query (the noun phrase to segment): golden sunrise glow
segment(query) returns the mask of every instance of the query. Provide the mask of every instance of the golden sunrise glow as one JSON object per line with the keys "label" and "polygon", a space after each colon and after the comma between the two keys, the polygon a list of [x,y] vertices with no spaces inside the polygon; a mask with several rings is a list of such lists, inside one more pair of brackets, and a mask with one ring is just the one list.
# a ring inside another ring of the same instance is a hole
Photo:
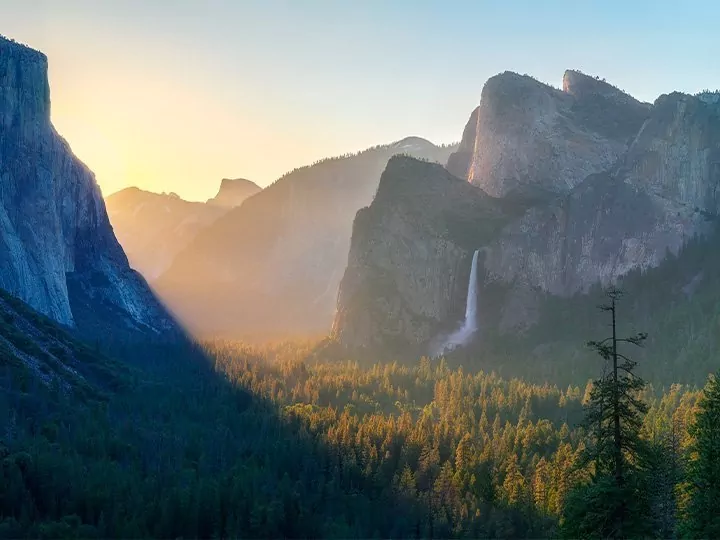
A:
{"label": "golden sunrise glow", "polygon": [[199,91],[172,85],[168,82],[146,78],[141,82],[128,79],[118,82],[99,73],[83,79],[83,85],[95,96],[89,100],[82,100],[72,90],[77,83],[52,85],[52,119],[57,129],[70,143],[74,151],[95,173],[105,195],[132,184],[153,191],[179,191],[190,199],[203,199],[212,195],[222,177],[240,174],[243,162],[242,138],[235,128],[236,118],[229,116],[223,106]]}

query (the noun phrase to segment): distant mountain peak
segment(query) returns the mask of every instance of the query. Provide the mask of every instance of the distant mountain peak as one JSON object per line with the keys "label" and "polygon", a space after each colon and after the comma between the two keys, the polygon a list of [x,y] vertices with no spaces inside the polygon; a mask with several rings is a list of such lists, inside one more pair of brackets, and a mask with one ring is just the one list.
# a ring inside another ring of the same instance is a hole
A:
{"label": "distant mountain peak", "polygon": [[116,197],[122,195],[128,194],[151,193],[136,186],[128,186],[117,191],[105,197],[106,199],[112,197]]}
{"label": "distant mountain peak", "polygon": [[159,200],[166,200],[170,199],[179,201],[183,203],[192,204],[183,199],[177,194],[173,192],[165,192],[159,193],[152,191],[145,190],[135,186],[130,186],[113,193],[105,197],[106,204],[111,205],[117,208],[118,206],[137,203],[142,201]]}
{"label": "distant mountain peak", "polygon": [[243,201],[261,190],[259,186],[252,181],[242,178],[231,179],[229,178],[222,178],[218,192],[215,197],[208,199],[207,203],[218,206],[229,207],[239,206]]}
{"label": "distant mountain peak", "polygon": [[[181,321],[198,334],[240,336],[251,334],[273,336],[321,332],[329,326],[334,316],[338,287],[347,263],[354,216],[359,209],[369,205],[377,191],[380,177],[392,155],[404,154],[443,164],[454,148],[450,146],[437,146],[418,137],[409,138],[326,159],[292,170],[199,233],[175,259],[172,265],[154,284]],[[414,162],[397,157],[392,166]],[[436,165],[428,169],[443,174],[442,166]],[[479,191],[463,182],[457,181],[470,191]],[[424,179],[418,175],[414,180],[420,184]]]}
{"label": "distant mountain peak", "polygon": [[415,136],[411,136],[402,139],[391,144],[390,146],[394,148],[403,149],[423,149],[436,146],[434,144],[426,139],[419,137]]}
{"label": "distant mountain peak", "polygon": [[258,187],[255,183],[247,179],[243,178],[222,178],[219,192],[227,189],[233,189],[241,185],[249,185],[253,186]]}

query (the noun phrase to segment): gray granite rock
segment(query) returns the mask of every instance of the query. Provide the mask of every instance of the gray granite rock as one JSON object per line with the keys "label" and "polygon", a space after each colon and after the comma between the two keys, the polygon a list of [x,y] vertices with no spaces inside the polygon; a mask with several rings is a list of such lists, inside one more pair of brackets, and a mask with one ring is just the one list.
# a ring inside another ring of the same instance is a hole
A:
{"label": "gray granite rock", "polygon": [[19,297],[35,309],[68,326],[75,326],[77,316],[72,307],[73,303],[91,312],[97,305],[109,308],[120,318],[114,322],[124,328],[137,328],[157,334],[174,327],[172,322],[150,292],[144,280],[131,269],[109,223],[101,193],[92,172],[74,156],[67,142],[57,134],[50,121],[50,95],[47,77],[48,60],[42,53],[0,37],[0,269],[0,287]]}
{"label": "gray granite rock", "polygon": [[516,193],[532,197],[544,197],[566,193],[590,175],[611,168],[624,153],[648,114],[649,105],[641,103],[604,82],[574,71],[566,71],[562,90],[548,86],[528,76],[505,72],[489,79],[483,89],[479,108],[474,114],[477,124],[475,130],[466,128],[460,149],[474,148],[468,167],[467,179],[494,197]]}
{"label": "gray granite rock", "polygon": [[595,283],[610,284],[632,269],[657,266],[669,252],[675,254],[693,236],[707,232],[720,208],[720,105],[691,96],[676,93],[658,98],[650,114],[624,156],[614,168],[607,172],[590,176],[568,194],[546,205],[531,209],[521,220],[508,226],[490,247],[486,265],[492,277],[506,281],[519,281],[555,294],[566,295],[586,289]]}
{"label": "gray granite rock", "polygon": [[675,254],[693,237],[711,231],[720,211],[720,98],[714,92],[691,96],[676,93],[661,97],[652,105],[641,103],[608,83],[572,70],[565,72],[562,91],[528,77],[506,72],[490,79],[484,87],[480,107],[473,112],[458,149],[447,162],[451,173],[483,189],[472,190],[421,164],[391,161],[383,175],[375,201],[356,218],[346,273],[340,288],[334,334],[344,345],[356,347],[400,342],[408,345],[427,344],[442,327],[457,320],[466,285],[470,249],[482,249],[484,289],[503,291],[491,325],[502,333],[523,330],[536,322],[538,301],[545,294],[568,296],[597,284],[610,285],[630,271],[658,266],[670,252]]}
{"label": "gray granite rock", "polygon": [[507,216],[498,203],[481,190],[453,176],[439,165],[399,156],[391,159],[381,177],[377,195],[370,206],[359,211],[354,223],[347,267],[340,286],[333,335],[343,344],[350,347],[381,345],[392,341],[420,346],[428,342],[450,321],[456,320],[464,311],[472,256],[474,251],[485,244],[507,220]]}

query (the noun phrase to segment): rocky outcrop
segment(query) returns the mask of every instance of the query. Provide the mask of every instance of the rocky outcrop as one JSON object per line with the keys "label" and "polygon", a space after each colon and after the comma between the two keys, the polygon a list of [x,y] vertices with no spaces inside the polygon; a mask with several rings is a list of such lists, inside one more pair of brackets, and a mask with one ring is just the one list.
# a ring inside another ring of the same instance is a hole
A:
{"label": "rocky outcrop", "polygon": [[222,180],[219,190],[215,197],[208,199],[207,204],[227,208],[233,208],[240,205],[244,200],[261,191],[260,187],[252,181],[244,179],[226,179]]}
{"label": "rocky outcrop", "polygon": [[533,208],[519,221],[508,226],[488,251],[486,266],[492,278],[528,284],[554,294],[567,295],[587,289],[595,283],[609,285],[631,270],[657,266],[669,253],[676,254],[692,236],[707,233],[720,209],[717,190],[720,185],[720,106],[700,98],[676,93],[659,98],[626,154],[615,168],[605,173],[591,176],[565,196],[545,206]]}
{"label": "rocky outcrop", "polygon": [[631,270],[657,266],[670,252],[675,254],[693,235],[709,231],[711,223],[705,215],[676,201],[660,198],[607,172],[592,176],[566,196],[546,206],[532,208],[518,221],[507,226],[487,250],[485,262],[489,280],[512,282],[514,286],[530,286],[557,295],[570,295],[579,291],[585,291],[598,282],[606,287]]}
{"label": "rocky outcrop", "polygon": [[610,169],[625,152],[647,115],[649,106],[637,101],[606,83],[574,71],[567,71],[564,77],[562,91],[544,84],[530,77],[506,72],[489,79],[483,88],[473,141],[473,130],[466,128],[462,148],[467,148],[473,142],[473,156],[468,168],[467,179],[493,196],[504,196],[513,193],[540,199],[566,193],[590,175]]}
{"label": "rocky outcrop", "polygon": [[410,137],[389,145],[378,146],[356,154],[328,159],[290,172],[203,230],[176,258],[172,266],[156,283],[159,292],[186,325],[198,333],[240,336],[249,334],[271,336],[326,332],[333,319],[339,284],[346,266],[353,219],[357,211],[370,203],[377,189],[380,176],[390,157],[396,154],[407,154],[444,163],[454,148],[436,146],[422,138]]}
{"label": "rocky outcrop", "polygon": [[148,281],[152,282],[170,267],[176,255],[190,243],[201,230],[213,223],[230,208],[219,205],[185,201],[174,194],[157,194],[130,187],[106,197],[107,211],[116,236],[125,251],[132,267],[140,272]]}
{"label": "rocky outcrop", "polygon": [[43,54],[0,37],[0,268],[0,287],[19,297],[35,309],[68,326],[76,325],[76,314],[72,306],[101,307],[114,315],[108,324],[124,330],[138,329],[156,334],[175,328],[172,322],[150,293],[144,280],[131,269],[109,223],[101,193],[93,174],[73,154],[68,144],[56,132],[50,122],[50,98],[47,77],[47,59]]}
{"label": "rocky outcrop", "polygon": [[463,179],[468,178],[468,174],[472,163],[475,149],[475,142],[477,137],[479,106],[472,113],[464,129],[461,141],[456,152],[452,153],[449,157],[445,168],[452,174]]}
{"label": "rocky outcrop", "polygon": [[713,214],[720,214],[720,102],[717,98],[720,94],[709,94],[694,96],[678,93],[673,93],[659,97],[654,104],[651,115],[634,141],[625,159],[616,174],[640,189],[648,189],[659,198],[669,200],[695,210]]}
{"label": "rocky outcrop", "polygon": [[465,306],[471,257],[476,248],[484,246],[508,217],[500,204],[481,190],[450,174],[441,166],[405,157],[396,157],[391,159],[382,175],[377,194],[371,205],[359,211],[355,219],[347,267],[341,284],[333,330],[334,337],[349,348],[394,343],[423,346],[447,324],[461,317]]}

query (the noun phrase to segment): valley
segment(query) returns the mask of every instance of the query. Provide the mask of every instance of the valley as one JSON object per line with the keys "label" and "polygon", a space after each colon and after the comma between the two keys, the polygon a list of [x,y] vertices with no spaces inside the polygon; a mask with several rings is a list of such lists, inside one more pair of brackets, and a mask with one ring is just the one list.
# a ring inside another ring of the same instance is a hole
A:
{"label": "valley", "polygon": [[48,56],[0,35],[0,538],[710,538],[720,535],[719,378],[720,322],[720,91],[667,92],[648,103],[595,76],[567,69],[558,88],[507,70],[488,77],[458,141],[438,144],[414,135],[300,165],[268,183],[224,177],[211,198],[193,198],[129,186],[104,196],[100,181],[57,131],[51,109]]}

